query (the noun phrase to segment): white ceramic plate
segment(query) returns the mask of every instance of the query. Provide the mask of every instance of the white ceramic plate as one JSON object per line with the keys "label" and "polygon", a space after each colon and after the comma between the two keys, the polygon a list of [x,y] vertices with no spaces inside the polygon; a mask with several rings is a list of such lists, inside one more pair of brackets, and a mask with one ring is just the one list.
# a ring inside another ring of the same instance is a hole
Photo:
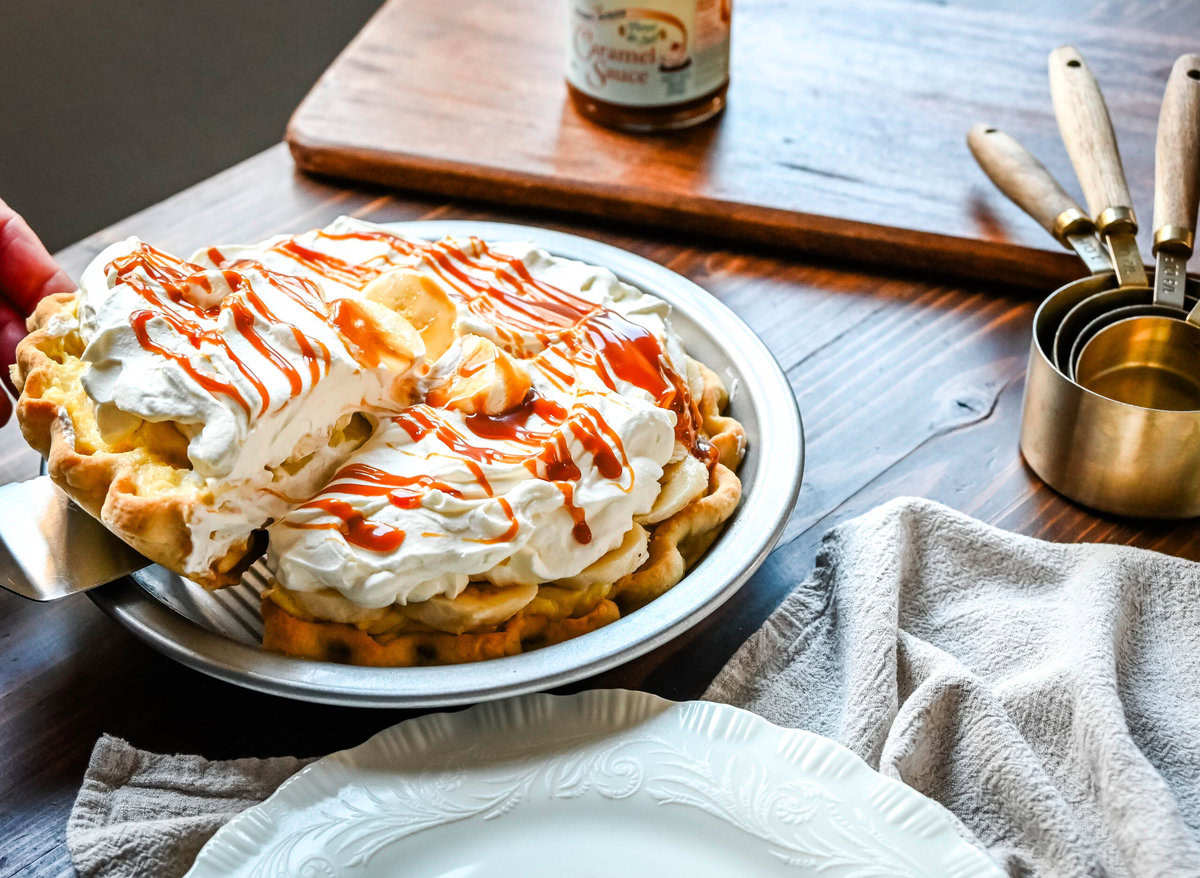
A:
{"label": "white ceramic plate", "polygon": [[799,492],[804,459],[802,427],[793,392],[783,371],[751,329],[713,296],[662,265],[600,242],[543,229],[496,223],[424,221],[391,224],[397,231],[422,238],[475,234],[491,240],[532,240],[552,253],[608,267],[624,280],[667,301],[673,307],[672,322],[691,353],[720,373],[731,391],[731,412],[746,428],[749,448],[739,473],[743,486],[742,501],[714,546],[675,588],[633,613],[582,637],[516,656],[463,665],[408,668],[367,668],[301,659],[262,650],[259,599],[269,574],[260,560],[235,587],[209,593],[156,565],[87,594],[107,613],[155,649],[191,667],[242,686],[292,698],[354,706],[422,707],[469,703],[545,689],[593,675],[650,651],[703,619],[736,591],[763,561],[782,532]]}
{"label": "white ceramic plate", "polygon": [[413,719],[381,732],[358,747],[330,755],[301,770],[266,801],[238,815],[206,844],[188,874],[189,878],[216,878],[420,876],[424,878],[583,878],[587,876],[722,878],[753,876],[876,878],[880,876],[998,877],[1003,874],[985,854],[959,837],[942,808],[905,785],[883,777],[842,746],[816,734],[777,727],[747,711],[708,702],[674,703],[638,691],[594,690],[571,696],[531,695]]}

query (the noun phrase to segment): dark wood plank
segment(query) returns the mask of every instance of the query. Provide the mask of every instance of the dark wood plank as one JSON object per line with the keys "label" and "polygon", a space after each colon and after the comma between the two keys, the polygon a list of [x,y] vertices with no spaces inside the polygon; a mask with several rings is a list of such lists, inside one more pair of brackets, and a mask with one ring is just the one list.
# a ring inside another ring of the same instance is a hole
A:
{"label": "dark wood plank", "polygon": [[[537,223],[601,239],[652,258],[691,278],[730,305],[762,336],[787,371],[805,416],[809,460],[800,500],[780,547],[731,601],[693,631],[638,661],[570,688],[631,685],[674,698],[696,698],[735,648],[809,571],[820,537],[829,527],[900,495],[926,496],[1018,532],[1064,541],[1095,540],[1129,543],[1200,559],[1200,536],[1193,525],[1146,525],[1096,516],[1059,498],[1030,475],[1017,453],[1021,384],[1034,301],[1024,294],[992,286],[952,286],[804,261],[772,251],[617,223],[579,223],[551,215],[396,197],[384,191],[342,188],[296,174],[282,145],[69,248],[58,256],[75,276],[104,244],[134,232],[179,252],[214,242],[246,240],[321,224],[346,211],[376,220],[428,217],[490,219]],[[409,713],[324,707],[252,693],[185,669],[141,645],[83,598],[37,605],[0,591],[0,840],[0,875],[58,875],[70,868],[64,842],[65,821],[93,743],[104,732],[123,736],[139,747],[226,757],[281,754],[314,755],[353,745]],[[2,449],[32,466],[31,454]]]}
{"label": "dark wood plank", "polygon": [[[990,121],[1023,140],[1073,192],[1077,190],[1052,114],[1046,78],[1047,53],[1059,42],[1078,42],[1108,94],[1135,200],[1149,226],[1157,108],[1172,60],[1200,39],[1200,18],[1153,2],[1094,4],[1082,0],[1020,5],[873,0],[869,2],[745,0],[735,7],[733,72],[728,109],[719,123],[668,136],[632,136],[602,129],[577,116],[562,83],[562,1],[548,0],[499,7],[481,0],[443,4],[390,0],[317,84],[291,120],[288,137],[298,163],[308,170],[407,189],[564,210],[800,248],[817,254],[1051,287],[1081,273],[1076,261],[990,187],[965,148],[965,133],[973,122]],[[1141,236],[1148,256],[1150,228]]]}

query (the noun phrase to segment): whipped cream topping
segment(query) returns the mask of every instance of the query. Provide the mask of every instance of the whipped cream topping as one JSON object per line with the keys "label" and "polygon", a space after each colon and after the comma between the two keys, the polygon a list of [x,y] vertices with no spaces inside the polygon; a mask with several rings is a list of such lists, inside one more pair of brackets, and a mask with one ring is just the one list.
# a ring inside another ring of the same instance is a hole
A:
{"label": "whipped cream topping", "polygon": [[648,512],[657,497],[664,465],[695,450],[712,457],[696,434],[698,417],[686,379],[688,359],[668,322],[669,305],[618,280],[606,269],[552,256],[526,243],[485,244],[475,239],[410,243],[366,224],[342,220],[323,233],[313,233],[303,246],[330,254],[339,234],[375,242],[375,248],[358,252],[369,264],[430,270],[449,291],[456,308],[459,340],[434,366],[425,382],[433,386],[458,368],[471,335],[480,335],[522,360],[532,386],[522,405],[496,416],[421,405],[381,422],[374,435],[321,493],[287,515],[270,530],[269,563],[288,589],[310,592],[332,589],[359,606],[374,608],[459,595],[473,577],[501,586],[547,582],[574,576],[619,544],[637,516]]}
{"label": "whipped cream topping", "polygon": [[[669,324],[669,305],[620,281],[607,269],[549,255],[528,243],[489,244],[475,238],[423,241],[343,217],[328,227],[251,246],[221,245],[200,251],[183,263],[132,238],[106,249],[84,273],[79,318],[89,369],[83,381],[103,429],[116,433],[142,420],[173,420],[188,437],[195,481],[215,498],[194,512],[191,569],[202,569],[236,540],[270,521],[269,564],[288,589],[315,592],[331,589],[363,608],[457,596],[471,579],[526,585],[572,577],[615,547],[658,497],[663,466],[691,454],[711,465],[716,456],[699,435],[696,402],[703,383]],[[402,267],[435,281],[453,305],[456,340],[434,364],[421,364],[422,349],[403,365],[372,355],[345,315],[376,306],[363,291],[383,274]],[[476,395],[486,412],[443,389],[479,350],[485,338],[518,363],[523,397],[510,386]],[[329,446],[330,432],[355,412],[369,412],[376,427],[364,446]],[[432,404],[412,405],[397,388],[414,385]],[[301,467],[278,466],[311,455]]]}
{"label": "whipped cream topping", "polygon": [[675,416],[642,388],[618,376],[609,387],[601,373],[579,363],[567,345],[558,342],[528,362],[532,389],[522,405],[502,415],[471,414],[421,405],[381,422],[375,434],[317,497],[292,512],[270,530],[269,561],[287,588],[303,591],[333,588],[361,606],[374,607],[425,600],[436,595],[456,597],[474,575],[497,585],[534,584],[573,576],[619,544],[636,515],[648,510],[659,493],[659,477],[675,446]]}
{"label": "whipped cream topping", "polygon": [[363,365],[361,352],[351,350],[336,320],[341,312],[329,306],[318,284],[269,271],[253,261],[240,264],[237,270],[208,269],[175,259],[133,238],[106,248],[84,273],[79,327],[86,346],[82,358],[91,365],[82,379],[86,393],[99,405],[102,422],[109,419],[105,406],[150,421],[175,421],[189,433],[189,457],[201,477],[238,480],[320,445],[340,416],[357,411],[397,407],[388,394],[395,377],[386,369]]}
{"label": "whipped cream topping", "polygon": [[[221,270],[176,259],[132,237],[107,248],[84,271],[78,321],[88,368],[82,378],[84,389],[96,404],[97,424],[110,442],[144,421],[173,421],[187,437],[194,481],[217,498],[205,521],[195,520],[189,569],[203,569],[232,543],[287,509],[273,490],[310,492],[337,462],[327,445],[334,426],[358,411],[400,410],[407,399],[400,399],[395,357],[383,364],[373,343],[377,328],[352,304],[328,303],[318,283],[274,272],[252,261]],[[302,472],[278,474],[268,469],[313,454],[315,459]],[[421,358],[420,339],[414,336],[414,359]]]}

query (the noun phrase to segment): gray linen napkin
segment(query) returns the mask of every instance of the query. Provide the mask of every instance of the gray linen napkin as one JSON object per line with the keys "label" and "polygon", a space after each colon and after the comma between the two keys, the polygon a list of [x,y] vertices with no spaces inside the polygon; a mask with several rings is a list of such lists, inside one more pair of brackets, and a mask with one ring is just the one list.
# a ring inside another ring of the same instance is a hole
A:
{"label": "gray linen napkin", "polygon": [[[841,741],[886,775],[903,780],[948,808],[1013,875],[1200,875],[1200,565],[1124,546],[1051,544],[1002,532],[929,501],[901,498],[828,533],[814,571],[731,660],[704,697],[748,708],[781,725],[808,728]],[[108,736],[98,743],[69,823],[66,840],[77,868],[83,876],[181,875],[207,838],[237,811],[262,799],[304,762],[286,759],[221,762],[146,754]]]}
{"label": "gray linen napkin", "polygon": [[1200,564],[1123,546],[1052,544],[998,530],[930,501],[905,498],[888,503],[827,533],[812,574],[738,651],[705,695],[748,709],[780,725],[804,728],[833,737],[887,776],[900,779],[950,809],[1012,875],[1200,875]]}
{"label": "gray linen napkin", "polygon": [[167,756],[139,750],[120,739],[105,735],[97,742],[67,825],[67,843],[77,872],[85,878],[140,878],[157,875],[166,878],[181,875],[188,869],[203,845],[221,826],[239,812],[265,799],[285,780],[310,761],[288,757],[211,761],[192,755]]}

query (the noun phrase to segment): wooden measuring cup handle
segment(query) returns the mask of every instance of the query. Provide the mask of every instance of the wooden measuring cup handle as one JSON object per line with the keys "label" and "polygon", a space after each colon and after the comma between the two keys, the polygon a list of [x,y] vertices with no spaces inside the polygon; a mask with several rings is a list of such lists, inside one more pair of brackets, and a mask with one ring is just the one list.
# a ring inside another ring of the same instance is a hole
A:
{"label": "wooden measuring cup handle", "polygon": [[[1123,170],[1115,135],[1106,105],[1097,82],[1078,50],[1071,46],[1062,46],[1049,53],[1049,77],[1052,100],[1061,135],[1081,185],[1091,215],[1103,232],[1112,226],[1113,231],[1136,231],[1131,198]],[[1116,221],[1122,228],[1113,227],[1112,219]]]}
{"label": "wooden measuring cup handle", "polygon": [[981,168],[1001,192],[1064,244],[1066,230],[1084,232],[1090,231],[1092,224],[1077,203],[1059,184],[1044,165],[1014,138],[993,126],[980,123],[970,129],[967,136],[968,146]]}
{"label": "wooden measuring cup handle", "polygon": [[1186,54],[1177,59],[1172,69],[1164,94],[1158,125],[1155,160],[1154,226],[1155,230],[1154,249],[1171,248],[1185,257],[1191,255],[1200,197],[1200,54]]}

